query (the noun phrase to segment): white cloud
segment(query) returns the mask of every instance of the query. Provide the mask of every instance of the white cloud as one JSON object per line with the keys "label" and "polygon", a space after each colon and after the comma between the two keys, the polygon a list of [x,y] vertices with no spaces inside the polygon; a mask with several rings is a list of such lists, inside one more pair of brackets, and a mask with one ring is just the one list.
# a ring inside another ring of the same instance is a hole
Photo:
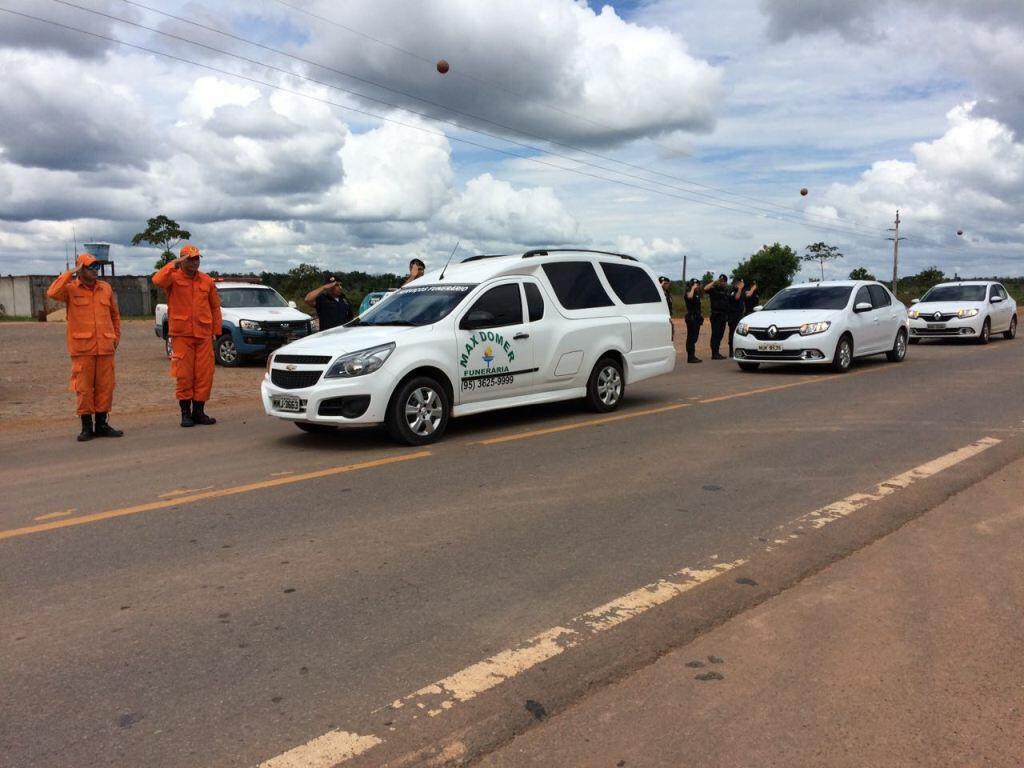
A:
{"label": "white cloud", "polygon": [[553,190],[547,187],[515,188],[509,183],[495,178],[490,174],[484,174],[469,181],[464,191],[442,209],[437,218],[438,223],[453,233],[468,240],[499,241],[532,245],[553,245],[576,242],[580,237],[580,224],[567,212]]}

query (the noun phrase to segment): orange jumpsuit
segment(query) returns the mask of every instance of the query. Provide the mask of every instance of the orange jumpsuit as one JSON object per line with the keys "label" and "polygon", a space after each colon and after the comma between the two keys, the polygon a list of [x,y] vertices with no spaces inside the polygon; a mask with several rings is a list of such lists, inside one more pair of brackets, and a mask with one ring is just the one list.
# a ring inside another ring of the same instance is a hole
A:
{"label": "orange jumpsuit", "polygon": [[70,389],[77,393],[77,415],[110,412],[115,384],[114,353],[120,338],[120,317],[115,295],[109,284],[98,280],[88,288],[79,279],[71,279],[71,272],[67,271],[56,278],[47,290],[48,297],[67,304],[67,319],[66,340],[72,363]]}
{"label": "orange jumpsuit", "polygon": [[214,371],[213,339],[222,334],[222,322],[219,296],[213,279],[200,271],[192,278],[172,263],[166,265],[153,275],[152,282],[167,293],[168,315],[168,334],[172,340],[171,374],[176,380],[176,397],[179,401],[192,400],[203,403],[208,401],[211,395]]}

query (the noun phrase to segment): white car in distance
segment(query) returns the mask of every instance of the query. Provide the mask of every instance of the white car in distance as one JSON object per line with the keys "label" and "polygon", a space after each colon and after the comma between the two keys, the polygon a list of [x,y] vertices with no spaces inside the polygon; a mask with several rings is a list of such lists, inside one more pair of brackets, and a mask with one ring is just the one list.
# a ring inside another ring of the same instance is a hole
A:
{"label": "white car in distance", "polygon": [[962,281],[938,284],[930,289],[920,300],[914,299],[910,313],[910,343],[918,343],[921,339],[950,338],[972,339],[981,344],[987,344],[993,334],[1002,333],[1006,339],[1013,339],[1016,334],[1018,320],[1016,303],[1000,283],[992,281]]}
{"label": "white car in distance", "polygon": [[846,372],[855,358],[884,353],[891,362],[902,362],[908,349],[908,317],[906,308],[884,285],[869,281],[831,281],[797,285],[781,290],[764,306],[755,308],[755,313],[744,317],[738,326],[734,338],[734,358],[743,371],[756,370],[763,363],[829,365],[838,372]]}
{"label": "white car in distance", "polygon": [[450,418],[515,406],[582,398],[597,412],[616,409],[630,384],[674,370],[676,354],[672,341],[667,303],[652,271],[629,256],[591,251],[532,250],[521,255],[477,256],[426,274],[386,298],[349,323],[291,343],[272,354],[261,390],[265,412],[311,433],[344,427],[385,424],[395,439],[415,446],[439,440]]}

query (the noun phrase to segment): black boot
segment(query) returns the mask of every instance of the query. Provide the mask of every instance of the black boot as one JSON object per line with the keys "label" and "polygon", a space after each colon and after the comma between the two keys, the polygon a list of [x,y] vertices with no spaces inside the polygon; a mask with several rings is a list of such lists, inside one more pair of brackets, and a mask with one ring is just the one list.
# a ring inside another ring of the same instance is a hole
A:
{"label": "black boot", "polygon": [[192,400],[179,400],[179,403],[181,411],[181,427],[191,427],[195,425],[192,414]]}
{"label": "black boot", "polygon": [[713,352],[712,357],[713,360],[723,360],[727,359],[726,357],[717,352]]}
{"label": "black boot", "polygon": [[93,420],[91,414],[81,415],[81,421],[82,429],[76,439],[81,442],[92,440],[95,435],[93,427]]}
{"label": "black boot", "polygon": [[687,362],[690,363],[701,363],[702,359],[694,355],[692,355],[688,357]]}
{"label": "black boot", "polygon": [[206,403],[198,401],[193,401],[192,418],[195,424],[200,425],[211,425],[216,423],[216,419],[205,414],[204,407]]}
{"label": "black boot", "polygon": [[123,431],[111,427],[107,422],[107,413],[95,413],[95,435],[98,437],[112,437],[114,438],[123,436]]}

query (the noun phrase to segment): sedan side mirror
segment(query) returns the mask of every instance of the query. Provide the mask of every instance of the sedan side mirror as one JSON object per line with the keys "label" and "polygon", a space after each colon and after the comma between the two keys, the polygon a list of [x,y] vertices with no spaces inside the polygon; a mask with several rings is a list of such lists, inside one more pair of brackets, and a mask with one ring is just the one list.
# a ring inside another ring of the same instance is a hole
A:
{"label": "sedan side mirror", "polygon": [[990,300],[991,303],[996,304],[994,303],[999,303],[1003,301],[1003,297],[996,295],[998,296],[993,296]]}
{"label": "sedan side mirror", "polygon": [[293,309],[297,309],[297,305],[295,301],[293,300],[289,300],[288,302],[288,306]]}
{"label": "sedan side mirror", "polygon": [[460,329],[465,330],[473,330],[495,325],[495,318],[492,313],[482,310],[470,311],[460,322]]}
{"label": "sedan side mirror", "polygon": [[913,300],[912,298],[911,305],[913,305],[919,303],[920,303],[921,300],[918,298],[914,298]]}
{"label": "sedan side mirror", "polygon": [[854,307],[854,312],[859,313],[871,311],[873,308],[872,304],[868,302],[858,302]]}
{"label": "sedan side mirror", "polygon": [[763,310],[763,305],[758,305],[753,308],[753,312],[758,312]]}

